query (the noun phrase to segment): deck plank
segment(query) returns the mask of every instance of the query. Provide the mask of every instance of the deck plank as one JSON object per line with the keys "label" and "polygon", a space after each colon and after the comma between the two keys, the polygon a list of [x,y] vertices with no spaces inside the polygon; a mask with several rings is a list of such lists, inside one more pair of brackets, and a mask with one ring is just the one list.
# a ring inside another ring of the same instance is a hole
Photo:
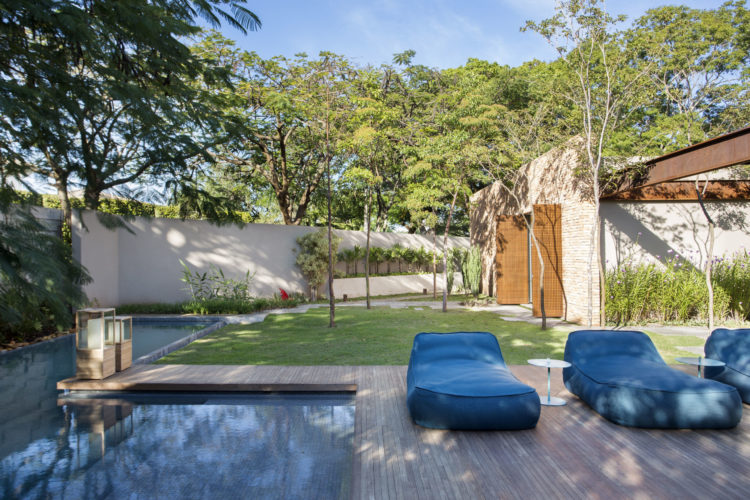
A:
{"label": "deck plank", "polygon": [[[694,497],[702,493],[724,498],[743,498],[750,487],[750,417],[746,416],[734,430],[667,431],[626,428],[608,422],[564,389],[559,369],[553,375],[553,393],[569,401],[565,407],[543,407],[539,423],[534,430],[502,432],[466,432],[425,429],[412,423],[406,407],[406,366],[318,366],[312,367],[164,365],[140,365],[101,381],[62,381],[57,387],[75,390],[208,390],[266,390],[289,391],[321,390],[356,391],[353,459],[352,498],[369,499],[423,498],[428,499],[481,498],[639,498],[665,498]],[[510,369],[523,381],[535,387],[540,394],[546,394],[546,372],[534,366],[514,366]]]}

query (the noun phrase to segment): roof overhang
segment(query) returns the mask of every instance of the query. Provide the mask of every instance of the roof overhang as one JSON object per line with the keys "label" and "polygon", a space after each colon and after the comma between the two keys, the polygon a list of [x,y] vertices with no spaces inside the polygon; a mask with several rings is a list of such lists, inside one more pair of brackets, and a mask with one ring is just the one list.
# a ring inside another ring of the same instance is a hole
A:
{"label": "roof overhang", "polygon": [[[659,184],[635,188],[610,195],[603,199],[610,201],[698,201],[695,182],[691,181],[668,181]],[[706,200],[720,200],[724,201],[737,200],[750,200],[750,180],[714,180],[709,182],[702,197]],[[704,183],[701,183],[700,188],[703,194]]]}
{"label": "roof overhang", "polygon": [[[633,196],[637,193],[653,196],[657,193],[673,191],[678,193],[687,189],[686,185],[667,187],[661,190],[644,189],[686,177],[696,175],[731,166],[750,162],[750,127],[747,127],[679,150],[645,162],[645,168],[641,174],[632,179],[628,180],[613,190],[602,196],[602,199],[637,199],[622,197]],[[739,186],[735,193],[742,193],[747,188]],[[727,192],[726,184],[720,191]],[[731,182],[741,183],[744,181],[726,181]],[[688,183],[694,186],[694,182],[684,181]]]}

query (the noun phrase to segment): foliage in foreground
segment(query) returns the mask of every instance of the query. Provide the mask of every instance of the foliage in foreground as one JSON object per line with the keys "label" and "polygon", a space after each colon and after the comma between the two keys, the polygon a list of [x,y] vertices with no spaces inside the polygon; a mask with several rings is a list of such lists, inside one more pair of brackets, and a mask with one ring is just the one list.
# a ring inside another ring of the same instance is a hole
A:
{"label": "foliage in foreground", "polygon": [[[234,325],[223,328],[163,358],[159,363],[194,364],[319,365],[407,365],[414,335],[421,332],[488,331],[497,336],[504,358],[508,364],[526,364],[527,359],[543,357],[562,358],[567,333],[557,329],[542,330],[537,326],[521,322],[506,322],[493,313],[462,310],[450,310],[446,313],[418,308],[405,309],[346,307],[338,306],[337,311],[337,328],[328,328],[328,307],[312,309],[306,313],[269,315],[264,322],[247,325]],[[677,349],[676,345],[703,345],[700,338],[650,335],[667,362],[674,362],[673,357],[688,354]]]}
{"label": "foliage in foreground", "polygon": [[26,341],[72,326],[71,309],[85,303],[86,298],[80,286],[91,280],[85,270],[72,259],[67,248],[59,238],[50,234],[22,205],[9,204],[2,206],[3,215],[0,219],[0,344],[11,340]]}

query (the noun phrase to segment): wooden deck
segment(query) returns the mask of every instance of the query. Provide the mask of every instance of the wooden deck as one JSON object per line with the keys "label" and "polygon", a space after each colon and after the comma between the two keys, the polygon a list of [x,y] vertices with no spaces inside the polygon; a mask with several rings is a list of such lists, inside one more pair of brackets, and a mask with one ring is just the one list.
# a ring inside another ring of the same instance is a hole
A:
{"label": "wooden deck", "polygon": [[[357,499],[542,498],[748,498],[750,483],[750,407],[744,405],[746,416],[736,429],[720,431],[666,431],[634,429],[609,423],[564,389],[559,369],[553,371],[553,393],[568,400],[565,407],[543,407],[538,427],[529,431],[471,432],[429,430],[412,424],[405,405],[405,371],[404,366],[318,367],[222,366],[155,365],[138,367],[100,382],[64,381],[58,388],[78,389],[147,390],[351,390],[356,387],[356,405],[352,497]],[[514,366],[510,369],[523,381],[546,393],[546,370],[530,366]]]}

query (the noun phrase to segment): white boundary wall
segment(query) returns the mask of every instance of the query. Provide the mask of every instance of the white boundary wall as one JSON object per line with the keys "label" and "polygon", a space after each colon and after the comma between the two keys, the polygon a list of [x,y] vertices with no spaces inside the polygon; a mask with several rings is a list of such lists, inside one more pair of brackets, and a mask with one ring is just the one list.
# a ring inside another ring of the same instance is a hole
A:
{"label": "white boundary wall", "polygon": [[[73,256],[87,268],[94,281],[84,288],[91,302],[103,306],[115,306],[132,303],[178,302],[188,299],[189,295],[183,288],[181,259],[195,271],[203,272],[208,270],[211,264],[221,268],[227,277],[242,278],[248,269],[256,275],[251,283],[251,294],[257,296],[271,296],[282,288],[289,292],[307,293],[308,287],[295,263],[296,238],[319,229],[311,227],[258,224],[220,226],[204,221],[136,217],[124,223],[128,227],[109,230],[103,226],[92,211],[82,211],[73,215]],[[399,243],[403,246],[432,248],[432,239],[424,236],[399,233],[371,233],[371,246],[387,248]],[[336,230],[336,234],[342,239],[338,250],[366,244],[365,232]],[[469,239],[462,237],[449,237],[449,246],[469,247]],[[442,248],[442,238],[438,237],[438,249]],[[333,285],[336,296],[342,295]]]}
{"label": "white boundary wall", "polygon": [[[392,295],[404,293],[422,293],[426,288],[431,299],[434,285],[437,293],[443,294],[443,277],[441,272],[437,276],[437,281],[433,283],[433,274],[426,274],[408,275],[378,276],[370,278],[370,296],[387,295]],[[366,289],[365,278],[357,277],[338,279],[334,280],[334,291],[337,297],[341,297],[345,294],[350,298],[366,296]],[[460,273],[454,273],[454,280],[452,293],[456,293],[462,285],[462,277]]]}
{"label": "white boundary wall", "polygon": [[[702,268],[705,264],[708,247],[708,224],[698,202],[675,201],[665,202],[602,202],[601,210],[604,256],[608,269],[629,262],[663,262],[667,259],[678,257]],[[750,249],[750,205],[745,201],[710,201],[705,203],[706,209],[716,224],[713,257],[727,256],[744,249]]]}

